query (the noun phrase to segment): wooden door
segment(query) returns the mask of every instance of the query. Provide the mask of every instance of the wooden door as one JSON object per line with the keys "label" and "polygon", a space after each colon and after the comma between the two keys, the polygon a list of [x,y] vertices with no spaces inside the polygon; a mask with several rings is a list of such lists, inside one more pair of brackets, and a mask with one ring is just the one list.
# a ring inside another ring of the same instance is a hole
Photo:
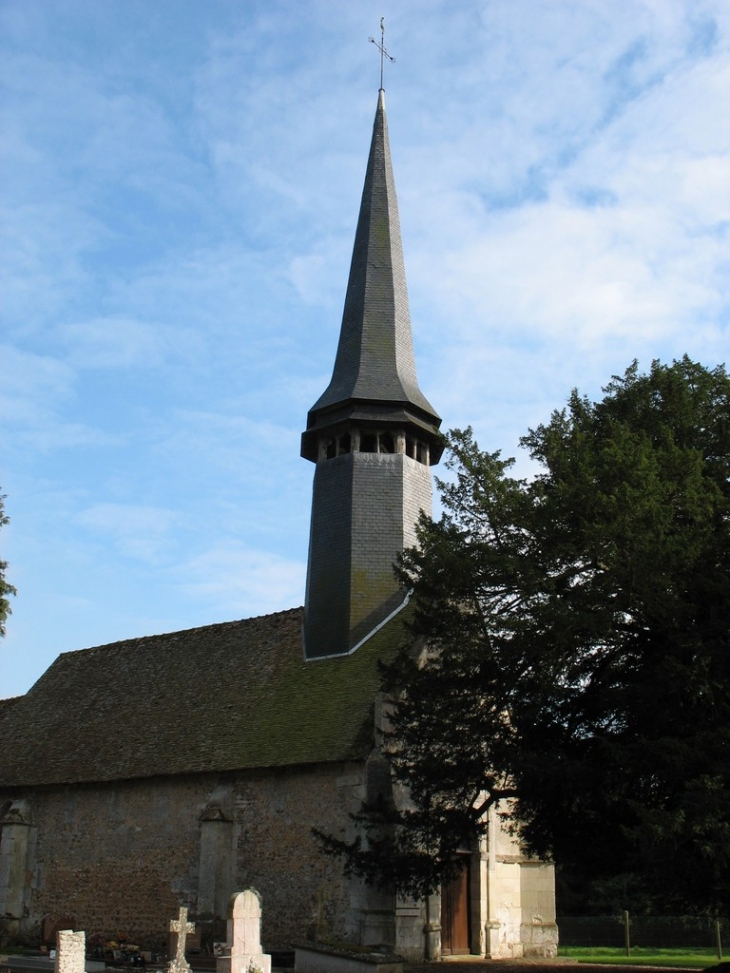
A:
{"label": "wooden door", "polygon": [[470,881],[469,859],[465,857],[463,867],[456,877],[441,886],[441,945],[443,955],[461,955],[470,953],[470,899],[469,895]]}

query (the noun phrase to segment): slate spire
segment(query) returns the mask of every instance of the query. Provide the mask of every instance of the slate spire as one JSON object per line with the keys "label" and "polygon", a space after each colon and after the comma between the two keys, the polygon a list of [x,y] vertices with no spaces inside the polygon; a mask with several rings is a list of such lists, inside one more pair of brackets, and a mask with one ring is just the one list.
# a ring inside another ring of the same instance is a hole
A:
{"label": "slate spire", "polygon": [[413,422],[431,441],[432,462],[437,462],[441,452],[437,435],[440,418],[419,388],[416,372],[400,226],[387,127],[384,92],[380,89],[352,257],[338,348],[332,377],[329,386],[309,411],[307,429],[302,438],[302,456],[316,462],[319,433],[322,429],[348,420],[404,423]]}
{"label": "slate spire", "polygon": [[406,593],[396,579],[393,568],[401,551],[417,543],[416,525],[421,512],[431,513],[432,489],[430,466],[438,462],[444,447],[438,432],[440,419],[419,388],[416,374],[401,236],[385,114],[384,92],[380,89],[334,368],[329,386],[308,413],[307,430],[302,434],[302,455],[315,463],[304,623],[304,653],[307,660],[350,654],[404,606]]}

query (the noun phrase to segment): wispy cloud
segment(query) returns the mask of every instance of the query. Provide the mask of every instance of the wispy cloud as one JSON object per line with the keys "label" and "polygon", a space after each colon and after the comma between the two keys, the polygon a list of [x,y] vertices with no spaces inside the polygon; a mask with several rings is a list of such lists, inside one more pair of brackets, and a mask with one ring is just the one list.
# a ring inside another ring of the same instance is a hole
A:
{"label": "wispy cloud", "polygon": [[114,503],[97,503],[76,514],[75,521],[79,526],[94,534],[102,543],[111,542],[122,556],[154,563],[169,545],[170,535],[179,518],[177,512],[158,507],[137,506]]}
{"label": "wispy cloud", "polygon": [[[297,455],[307,412],[331,375],[378,82],[378,54],[369,42],[384,11],[372,0],[336,7],[328,0],[187,3],[170,0],[72,0],[59,6],[36,0],[4,0],[0,5],[2,160],[3,487],[12,521],[11,575],[24,579],[6,645],[12,645],[14,692],[26,689],[65,632],[64,648],[286,607],[302,602],[312,468]],[[385,79],[420,382],[448,426],[472,424],[483,445],[514,453],[519,435],[561,405],[573,385],[592,395],[632,361],[689,354],[712,365],[726,358],[730,339],[728,262],[730,223],[730,136],[726,125],[730,7],[722,0],[565,0],[495,3],[404,0],[386,15],[387,43],[397,59]]]}
{"label": "wispy cloud", "polygon": [[188,334],[173,331],[170,327],[160,326],[126,317],[113,315],[105,318],[94,318],[87,321],[62,325],[59,330],[59,337],[66,350],[66,357],[79,368],[159,368],[168,357],[174,357],[181,349]]}
{"label": "wispy cloud", "polygon": [[222,543],[183,565],[181,571],[185,579],[184,588],[193,597],[214,604],[223,616],[245,617],[290,608],[302,603],[304,586],[304,567],[301,562],[277,556],[268,552]]}

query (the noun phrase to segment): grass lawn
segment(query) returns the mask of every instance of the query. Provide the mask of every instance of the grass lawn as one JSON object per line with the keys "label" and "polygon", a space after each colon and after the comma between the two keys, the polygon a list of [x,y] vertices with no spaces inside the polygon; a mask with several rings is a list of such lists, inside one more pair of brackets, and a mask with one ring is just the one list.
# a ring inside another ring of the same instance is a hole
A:
{"label": "grass lawn", "polygon": [[626,956],[624,948],[600,947],[559,947],[559,956],[569,957],[584,963],[604,963],[617,965],[674,967],[680,969],[701,969],[716,965],[719,961],[716,951],[710,948],[692,948],[660,949],[644,947],[632,947],[630,956]]}

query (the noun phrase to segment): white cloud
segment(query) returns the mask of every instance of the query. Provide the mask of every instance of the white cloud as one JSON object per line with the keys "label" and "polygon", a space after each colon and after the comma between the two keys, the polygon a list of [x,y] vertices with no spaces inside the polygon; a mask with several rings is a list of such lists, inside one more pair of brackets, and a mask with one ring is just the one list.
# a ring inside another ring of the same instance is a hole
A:
{"label": "white cloud", "polygon": [[70,359],[81,367],[153,367],[159,364],[163,356],[160,339],[153,326],[121,316],[98,318],[85,322],[65,325],[60,328],[60,335],[68,350]]}
{"label": "white cloud", "polygon": [[72,394],[75,380],[75,372],[68,364],[50,356],[27,352],[7,343],[0,348],[0,355],[2,359],[3,381],[0,387],[2,396],[2,413],[6,422],[36,423],[41,412],[47,413],[53,405],[67,398]]}
{"label": "white cloud", "polygon": [[[518,341],[525,368],[539,370],[549,340],[555,351],[563,343],[562,361],[575,360],[576,345],[581,353],[624,346],[625,364],[648,349],[650,358],[667,348],[677,354],[677,342],[687,341],[687,350],[715,352],[718,331],[706,324],[722,319],[723,277],[726,272],[727,201],[730,173],[727,131],[713,121],[722,114],[727,70],[718,59],[674,69],[681,38],[666,52],[653,45],[652,54],[674,71],[630,102],[605,126],[594,133],[568,165],[555,169],[544,186],[544,199],[515,201],[509,209],[491,208],[488,195],[481,206],[477,191],[435,197],[437,225],[445,231],[432,240],[422,237],[411,272],[411,291],[429,295],[441,320],[449,320],[449,332],[473,347],[461,347],[466,381],[461,388],[477,385],[480,367],[474,367],[474,382],[468,381],[469,362],[481,362],[479,347]],[[428,205],[413,213],[421,231],[434,211]],[[681,12],[675,8],[669,27],[681,34]],[[474,403],[466,396],[460,411],[468,412]]]}
{"label": "white cloud", "polygon": [[65,412],[74,399],[77,388],[77,374],[67,362],[49,355],[36,354],[12,345],[0,346],[0,356],[3,378],[0,388],[0,410],[4,427],[4,459],[15,463],[35,454],[86,446],[109,446],[119,441],[116,435],[94,423],[92,415],[84,423],[66,416]]}
{"label": "white cloud", "polygon": [[80,368],[138,368],[142,369],[159,368],[170,361],[185,355],[191,358],[202,349],[200,338],[190,329],[142,321],[122,315],[112,315],[60,326],[58,337],[67,350],[67,358]]}
{"label": "white cloud", "polygon": [[95,504],[77,513],[74,518],[75,522],[93,535],[102,543],[111,541],[122,556],[150,563],[154,563],[170,550],[172,532],[180,520],[176,511],[158,507],[105,502]]}
{"label": "white cloud", "polygon": [[186,579],[183,586],[191,596],[209,603],[224,616],[245,617],[294,607],[302,603],[304,587],[305,567],[303,563],[262,551],[223,542],[186,563],[179,574]]}

